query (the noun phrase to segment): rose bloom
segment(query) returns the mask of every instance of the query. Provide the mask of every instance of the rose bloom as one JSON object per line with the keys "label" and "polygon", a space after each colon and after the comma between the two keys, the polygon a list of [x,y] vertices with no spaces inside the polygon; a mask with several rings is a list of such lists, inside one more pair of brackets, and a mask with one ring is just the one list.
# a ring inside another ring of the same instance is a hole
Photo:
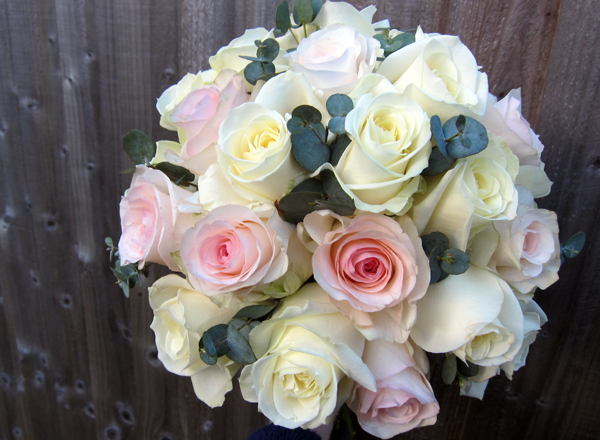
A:
{"label": "rose bloom", "polygon": [[247,207],[236,205],[226,205],[213,210],[184,234],[181,245],[181,259],[188,272],[188,279],[193,287],[209,296],[231,292],[242,295],[249,292],[258,285],[270,283],[283,275],[288,269],[287,247],[293,228],[279,217],[276,210],[272,206],[264,205],[251,210]]}
{"label": "rose bloom", "polygon": [[493,226],[475,236],[471,247],[476,250],[481,250],[478,255],[487,255],[487,258],[477,259],[473,262],[481,267],[489,267],[521,293],[527,293],[538,287],[544,290],[558,280],[558,272],[561,263],[557,216],[554,212],[541,209],[531,209],[520,205],[516,218],[510,221],[500,221],[494,222]]}
{"label": "rose bloom", "polygon": [[204,332],[215,325],[228,323],[244,304],[226,308],[220,308],[204,295],[192,289],[186,280],[176,275],[168,275],[158,280],[149,289],[149,301],[155,316],[150,327],[155,334],[158,357],[168,371],[178,375],[190,377],[197,397],[211,407],[221,406],[228,391],[232,390],[232,377],[240,367],[225,357],[221,357],[215,365],[209,366],[201,360],[198,349],[199,341]]}
{"label": "rose bloom", "polygon": [[489,131],[506,139],[507,145],[511,150],[519,159],[520,165],[531,165],[539,167],[542,163],[540,157],[544,147],[539,138],[532,130],[527,120],[522,116],[521,109],[521,89],[514,89],[499,102],[493,95],[489,95],[487,110],[481,122]]}
{"label": "rose bloom", "polygon": [[390,80],[400,92],[405,93],[417,102],[429,116],[438,115],[443,122],[452,117],[461,114],[479,119],[485,114],[488,96],[488,87],[487,74],[481,73],[472,52],[455,36],[423,33],[419,26],[415,36],[416,42],[406,46],[387,57],[382,63],[377,72]]}
{"label": "rose bloom", "polygon": [[180,271],[170,254],[178,249],[182,235],[197,219],[191,214],[180,213],[177,207],[178,201],[189,197],[192,193],[172,183],[168,177],[160,171],[148,168],[142,165],[138,165],[132,179],[131,186],[125,193],[120,203],[120,212],[122,233],[118,244],[121,266],[137,262],[140,269],[148,262],[167,265],[171,270]]}
{"label": "rose bloom", "polygon": [[362,359],[374,375],[378,390],[373,392],[357,384],[348,403],[349,407],[356,413],[359,424],[367,432],[384,440],[416,428],[435,424],[440,408],[425,374],[429,372],[429,362],[424,350],[410,344],[396,344],[380,339],[366,342]]}
{"label": "rose bloom", "polygon": [[376,391],[374,377],[361,359],[366,339],[355,329],[353,322],[346,318],[329,302],[326,294],[317,283],[308,283],[293,295],[282,300],[272,317],[259,325],[250,333],[250,343],[258,361],[243,368],[240,378],[240,387],[245,400],[258,403],[259,410],[275,424],[292,429],[299,427],[311,429],[323,424],[331,423],[337,412],[349,397],[355,381],[371,391]]}
{"label": "rose bloom", "polygon": [[428,261],[422,248],[421,241],[412,220],[405,215],[397,221],[383,215],[366,214],[358,216],[341,228],[323,233],[323,217],[328,212],[313,212],[306,216],[303,226],[319,245],[313,255],[313,269],[315,279],[330,296],[332,303],[357,324],[357,328],[369,339],[381,338],[401,342],[405,342],[416,317],[416,301],[423,297],[429,284],[430,274]]}
{"label": "rose bloom", "polygon": [[314,33],[301,41],[296,50],[288,54],[290,70],[303,74],[307,80],[314,88],[322,90],[326,98],[336,93],[347,93],[353,89],[360,77],[373,71],[377,57],[377,52],[380,47],[379,41],[361,34],[354,28],[343,24],[334,24]]}
{"label": "rose bloom", "polygon": [[[394,92],[387,92],[374,97],[368,93],[359,99],[355,107],[346,117],[346,130],[352,142],[345,151],[334,169],[343,187],[354,199],[357,209],[378,213],[387,212],[398,214],[405,213],[411,207],[413,194],[418,190],[421,179],[419,175],[428,164],[428,159],[431,152],[431,135],[429,119],[417,103],[408,97]],[[323,168],[332,169],[331,165],[327,164]]]}

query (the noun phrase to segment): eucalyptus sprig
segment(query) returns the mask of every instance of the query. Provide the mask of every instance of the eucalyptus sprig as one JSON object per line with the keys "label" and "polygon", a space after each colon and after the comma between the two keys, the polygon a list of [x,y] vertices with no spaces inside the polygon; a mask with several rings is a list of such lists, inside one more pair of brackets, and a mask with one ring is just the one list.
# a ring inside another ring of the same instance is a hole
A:
{"label": "eucalyptus sprig", "polygon": [[118,249],[115,245],[111,237],[105,237],[105,244],[109,247],[106,249],[110,252],[109,261],[112,262],[113,258],[117,257],[114,268],[110,268],[117,279],[117,283],[122,290],[125,296],[129,298],[131,289],[139,282],[141,285],[142,281],[141,276],[148,277],[149,268],[153,263],[148,263],[140,270],[134,263],[122,266],[120,262],[119,253]]}
{"label": "eucalyptus sprig", "polygon": [[449,275],[458,275],[464,273],[470,266],[470,259],[466,253],[458,249],[450,248],[449,240],[445,234],[436,231],[422,237],[421,236],[423,249],[429,260],[431,274],[430,285],[443,280]]}

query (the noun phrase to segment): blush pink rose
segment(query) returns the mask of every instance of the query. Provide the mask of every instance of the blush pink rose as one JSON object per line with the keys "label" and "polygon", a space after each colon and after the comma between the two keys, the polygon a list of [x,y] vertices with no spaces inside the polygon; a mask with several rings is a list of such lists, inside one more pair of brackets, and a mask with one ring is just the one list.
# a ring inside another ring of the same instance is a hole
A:
{"label": "blush pink rose", "polygon": [[173,184],[167,176],[160,171],[148,168],[142,165],[137,165],[130,187],[125,193],[120,203],[120,212],[122,233],[118,245],[121,264],[125,265],[137,262],[140,269],[148,262],[163,264],[168,266],[171,270],[180,271],[170,254],[178,249],[183,232],[194,224],[196,218],[191,214],[180,213],[176,206],[180,200],[190,196],[191,192]]}
{"label": "blush pink rose", "polygon": [[519,159],[519,165],[527,165],[540,166],[542,163],[540,157],[544,147],[539,138],[532,130],[529,123],[521,114],[521,94],[520,89],[514,89],[509,94],[499,101],[492,95],[489,96],[487,110],[481,122],[488,130],[498,136],[504,137],[508,146],[511,150]]}
{"label": "blush pink rose", "polygon": [[[429,284],[430,276],[428,261],[423,250],[415,225],[407,215],[397,221],[384,215],[370,214],[359,215],[350,222],[326,221],[325,216],[335,216],[328,212],[315,212],[306,216],[303,226],[297,230],[309,233],[318,245],[313,256],[313,268],[315,279],[329,295],[332,303],[357,324],[357,328],[369,339],[381,338],[401,342],[405,342],[416,319],[416,301],[423,297]],[[322,230],[329,225],[336,228],[330,231]]]}
{"label": "blush pink rose", "polygon": [[181,258],[188,272],[188,280],[194,288],[209,296],[223,293],[234,292],[241,295],[248,293],[255,287],[269,283],[284,275],[288,267],[287,247],[293,228],[279,217],[276,210],[271,205],[263,205],[252,209],[239,205],[224,205],[213,210],[204,218],[197,222],[195,226],[184,234],[181,246]]}
{"label": "blush pink rose", "polygon": [[429,368],[428,359],[423,350],[410,344],[396,344],[381,339],[367,342],[363,355],[363,361],[374,375],[377,386],[377,392],[370,391],[357,383],[348,402],[349,407],[356,413],[359,424],[365,431],[382,439],[387,439],[415,428],[434,424],[440,409],[430,384],[425,376]]}
{"label": "blush pink rose", "polygon": [[[183,144],[179,160],[175,158],[174,162],[179,162],[197,174],[202,175],[211,164],[216,163],[216,150],[212,147],[217,143],[220,126],[230,110],[248,101],[248,96],[241,76],[231,69],[224,69],[216,77],[213,84],[201,87],[192,91],[175,107],[170,115],[170,122],[179,129]],[[166,157],[172,160],[172,155]]]}

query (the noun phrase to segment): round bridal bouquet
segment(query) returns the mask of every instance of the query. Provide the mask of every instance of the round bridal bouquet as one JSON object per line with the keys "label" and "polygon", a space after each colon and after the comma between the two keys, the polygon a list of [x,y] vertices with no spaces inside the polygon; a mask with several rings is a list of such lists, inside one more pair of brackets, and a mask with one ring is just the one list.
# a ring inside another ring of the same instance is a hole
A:
{"label": "round bridal bouquet", "polygon": [[548,318],[533,299],[535,291],[556,283],[561,262],[580,253],[585,237],[581,232],[560,244],[556,213],[537,207],[535,199],[548,195],[552,186],[541,159],[543,145],[522,115],[520,90],[514,90],[500,100],[488,93],[488,80],[469,49],[455,36],[393,29],[387,19],[373,24],[374,6],[359,11],[347,3],[295,0],[291,8],[285,0],[276,10],[276,29],[249,29],[209,59],[211,69],[186,76],[165,91],[157,102],[161,126],[176,132],[177,141],[152,141],[137,129],[124,136],[124,149],[136,164],[131,185],[120,202],[122,234],[117,244],[107,237],[111,260],[117,258],[113,271],[126,295],[152,264],[166,265],[172,273],[158,279],[148,290],[159,359],[169,372],[190,377],[196,396],[211,407],[221,406],[237,373],[243,397],[278,426],[312,428],[331,423],[340,410],[354,412],[362,429],[382,439],[435,423],[440,408],[430,384],[430,361],[443,363],[435,371],[464,395],[481,399],[489,380],[502,373],[510,378],[526,361],[529,348]]}

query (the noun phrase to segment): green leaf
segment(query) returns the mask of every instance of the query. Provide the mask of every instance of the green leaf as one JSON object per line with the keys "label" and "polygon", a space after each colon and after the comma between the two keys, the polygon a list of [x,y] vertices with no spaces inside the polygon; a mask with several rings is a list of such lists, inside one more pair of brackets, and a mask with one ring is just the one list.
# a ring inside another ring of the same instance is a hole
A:
{"label": "green leaf", "polygon": [[446,146],[446,142],[442,125],[439,116],[435,115],[430,118],[432,135],[440,152],[444,157],[446,161],[451,163],[454,161],[450,159],[449,160]]}
{"label": "green leaf", "polygon": [[[487,147],[489,140],[485,127],[479,122],[472,118],[461,115],[449,119],[443,126],[443,130],[447,141],[447,150],[449,156],[457,159],[467,157],[478,153],[482,151]],[[465,119],[464,129],[460,132],[456,126],[462,127],[461,121],[459,121],[459,116]]]}
{"label": "green leaf", "polygon": [[395,43],[400,42],[401,44],[400,48],[405,47],[415,42],[415,35],[409,32],[405,32],[399,34],[392,39],[392,42]]}
{"label": "green leaf", "polygon": [[283,217],[285,221],[296,224],[303,221],[304,217],[308,214],[317,209],[317,202],[322,198],[323,194],[315,192],[309,192],[299,191],[297,192],[292,192],[281,199],[278,204],[279,209],[284,213]]}
{"label": "green leaf", "polygon": [[430,256],[434,248],[439,247],[442,249],[442,252],[449,248],[449,240],[446,235],[440,232],[436,231],[421,237],[422,242],[422,246],[427,256]]}
{"label": "green leaf", "polygon": [[291,22],[289,12],[289,8],[288,3],[289,2],[285,1],[279,5],[276,11],[276,27],[281,33],[285,34],[291,26]]}
{"label": "green leaf", "polygon": [[328,112],[332,117],[339,116],[345,117],[354,107],[352,99],[348,95],[342,94],[334,94],[327,99],[326,106]]}
{"label": "green leaf", "polygon": [[566,258],[573,258],[577,256],[582,250],[585,244],[586,237],[585,233],[580,231],[575,234],[567,240],[568,241],[561,246],[562,255]]}
{"label": "green leaf", "polygon": [[256,305],[248,306],[240,310],[233,318],[242,318],[253,319],[253,320],[262,318],[272,311],[276,306],[276,304],[272,305]]}
{"label": "green leaf", "polygon": [[210,332],[205,332],[202,338],[202,343],[207,354],[212,358],[217,357],[217,352],[212,339]]}
{"label": "green leaf", "polygon": [[212,357],[205,351],[200,351],[200,357],[203,362],[208,365],[215,365],[217,362],[217,357]]}
{"label": "green leaf", "polygon": [[125,282],[121,281],[118,281],[119,288],[120,286],[126,298],[129,298],[130,296],[130,291],[129,284]]}
{"label": "green leaf", "polygon": [[134,129],[125,135],[123,139],[123,147],[128,156],[137,164],[142,164],[149,163],[154,157],[156,153],[156,146],[146,134],[136,129]]}
{"label": "green leaf", "polygon": [[350,145],[351,141],[347,134],[343,134],[338,136],[337,137],[331,146],[331,153],[329,162],[330,162],[332,166],[336,166],[348,146]]}
{"label": "green leaf", "polygon": [[[226,324],[219,324],[212,327],[205,332],[203,336],[209,334],[216,349],[216,356],[219,357],[226,355],[228,353],[229,349],[227,342],[227,332],[228,328]],[[202,348],[203,340],[201,338],[199,347]]]}
{"label": "green leaf", "polygon": [[111,237],[106,237],[105,240],[105,244],[111,248],[115,248],[114,247],[113,241]]}
{"label": "green leaf", "polygon": [[256,57],[243,55],[239,55],[239,57],[245,59],[245,60],[261,62],[262,61],[261,59]]}
{"label": "green leaf", "polygon": [[322,182],[315,178],[310,178],[303,181],[294,188],[290,193],[301,192],[312,192],[317,193],[321,195],[325,195],[323,188]]}
{"label": "green leaf", "polygon": [[336,203],[347,207],[351,209],[353,214],[355,208],[355,204],[352,197],[344,191],[333,171],[329,170],[323,170],[320,174],[320,176],[323,186],[324,191],[327,197],[326,201],[330,203]]}
{"label": "green leaf", "polygon": [[460,115],[456,117],[456,119],[455,123],[457,131],[461,132],[465,130],[466,121],[466,117],[464,115]]}
{"label": "green leaf", "polygon": [[313,19],[310,21],[313,21],[317,16],[322,6],[323,2],[322,0],[312,0],[313,12]]}
{"label": "green leaf", "polygon": [[322,116],[319,110],[312,106],[308,105],[301,105],[297,107],[292,111],[292,118],[298,118],[307,123],[316,124],[320,123],[322,119]]}
{"label": "green leaf", "polygon": [[152,168],[159,170],[165,174],[171,181],[177,184],[186,184],[194,181],[195,175],[191,172],[185,168],[168,162],[162,162],[152,166]]}
{"label": "green leaf", "polygon": [[322,210],[327,209],[332,211],[341,216],[350,216],[354,214],[355,208],[346,205],[325,200],[320,200],[316,202],[315,210]]}
{"label": "green leaf", "polygon": [[293,117],[287,121],[287,127],[289,131],[293,134],[301,134],[306,128],[306,126],[303,120],[297,117]]}
{"label": "green leaf", "polygon": [[421,174],[425,176],[430,176],[438,174],[446,171],[450,169],[455,164],[455,159],[451,157],[446,158],[441,152],[439,148],[434,148],[431,153],[429,158],[429,162],[428,167],[423,170]]}
{"label": "green leaf", "polygon": [[461,250],[452,248],[444,251],[444,255],[441,259],[440,266],[443,271],[449,274],[454,275],[458,275],[464,273],[470,266],[470,260],[467,254]]}
{"label": "green leaf", "polygon": [[233,361],[239,364],[244,365],[251,364],[257,360],[249,344],[249,343],[237,329],[232,325],[228,325],[227,340],[230,350],[227,356]]}
{"label": "green leaf", "polygon": [[313,172],[317,170],[322,165],[328,161],[330,156],[330,149],[324,141],[326,134],[324,126],[320,123],[316,124],[311,124],[310,128],[299,134],[292,134],[291,140],[292,142],[292,153],[298,164],[307,170]]}
{"label": "green leaf", "polygon": [[473,363],[467,361],[466,363],[459,359],[457,359],[457,370],[460,375],[466,378],[474,377],[478,374],[479,366]]}
{"label": "green leaf", "polygon": [[270,62],[265,62],[253,61],[246,66],[244,70],[244,77],[250,84],[255,85],[258,80],[265,78],[271,75],[274,75],[276,70],[274,64]]}
{"label": "green leaf", "polygon": [[450,385],[453,383],[456,376],[457,370],[457,365],[456,358],[454,354],[449,354],[444,361],[442,368],[442,379],[445,385]]}
{"label": "green leaf", "polygon": [[270,38],[263,41],[258,48],[257,53],[257,57],[262,61],[270,62],[276,59],[279,54],[280,48],[280,44],[274,39]]}
{"label": "green leaf", "polygon": [[329,129],[329,130],[335,134],[344,134],[346,133],[345,126],[345,115],[344,117],[338,116],[336,116],[331,118],[328,125]]}
{"label": "green leaf", "polygon": [[440,247],[435,247],[429,255],[430,276],[430,285],[438,282],[441,280],[442,272],[440,265],[440,261],[439,259],[443,254],[443,249]]}
{"label": "green leaf", "polygon": [[295,20],[297,24],[304,23],[309,23],[313,20],[314,12],[312,2],[312,0],[294,0],[293,11],[294,20]]}

